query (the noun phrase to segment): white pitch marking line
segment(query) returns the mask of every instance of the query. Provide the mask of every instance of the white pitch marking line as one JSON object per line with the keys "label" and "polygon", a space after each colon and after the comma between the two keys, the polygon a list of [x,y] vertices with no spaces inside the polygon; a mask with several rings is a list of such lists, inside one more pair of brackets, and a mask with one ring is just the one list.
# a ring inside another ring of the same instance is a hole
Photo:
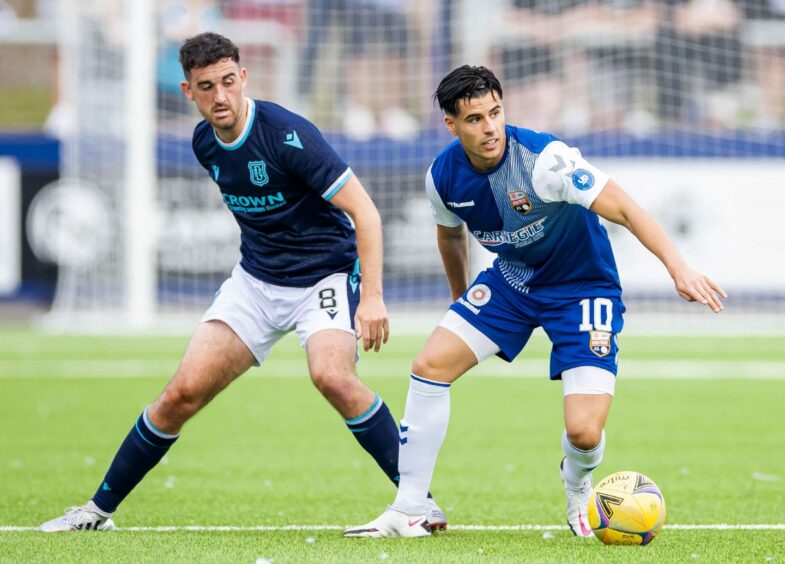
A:
{"label": "white pitch marking line", "polygon": [[[283,526],[188,526],[126,527],[116,529],[120,531],[143,532],[261,532],[339,530],[343,530],[349,526],[329,525],[285,525]],[[684,530],[785,530],[785,523],[773,524],[676,524],[666,525],[663,529]],[[567,530],[565,525],[552,525],[522,524],[520,525],[450,525],[448,530],[469,531],[534,531]],[[37,527],[13,526],[0,526],[0,532],[19,532],[38,531]]]}

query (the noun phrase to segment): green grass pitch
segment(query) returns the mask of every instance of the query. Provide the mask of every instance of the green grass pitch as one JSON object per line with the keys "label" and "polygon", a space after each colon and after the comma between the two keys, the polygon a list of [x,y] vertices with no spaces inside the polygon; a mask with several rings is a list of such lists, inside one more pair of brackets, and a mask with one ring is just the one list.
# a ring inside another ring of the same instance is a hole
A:
{"label": "green grass pitch", "polygon": [[[241,378],[184,428],[183,437],[116,512],[117,533],[44,535],[28,529],[60,514],[64,507],[83,503],[92,495],[115,451],[143,407],[156,396],[176,368],[187,338],[102,338],[47,336],[24,330],[0,330],[0,562],[61,561],[396,562],[602,561],[785,562],[785,355],[785,338],[650,338],[623,336],[617,394],[608,426],[608,449],[596,478],[627,468],[645,473],[660,485],[667,501],[668,519],[663,533],[647,547],[607,547],[594,540],[575,540],[563,527],[563,494],[556,467],[561,457],[561,386],[546,380],[548,343],[538,337],[512,366],[493,358],[453,386],[451,426],[438,462],[432,490],[455,527],[443,535],[413,541],[340,538],[340,528],[375,518],[393,498],[393,489],[308,380],[304,358],[294,339],[281,341],[266,364]],[[387,401],[396,418],[403,413],[409,364],[426,337],[394,337],[381,354],[362,354],[360,376]],[[718,525],[767,525],[760,529],[719,529]]]}

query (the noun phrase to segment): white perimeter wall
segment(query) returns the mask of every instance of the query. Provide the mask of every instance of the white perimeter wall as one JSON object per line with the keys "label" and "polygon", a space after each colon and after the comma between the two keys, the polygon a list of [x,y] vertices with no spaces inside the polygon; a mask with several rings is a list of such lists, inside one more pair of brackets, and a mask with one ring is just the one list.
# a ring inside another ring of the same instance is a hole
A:
{"label": "white perimeter wall", "polygon": [[[639,203],[662,223],[689,262],[697,269],[707,274],[727,290],[737,290],[785,293],[785,163],[773,160],[692,160],[684,159],[664,160],[650,159],[636,160],[592,160],[594,164],[612,176]],[[615,225],[607,225],[625,291],[653,291],[670,289],[674,286],[663,266],[627,230]],[[490,252],[475,253],[474,271],[491,261]]]}
{"label": "white perimeter wall", "polygon": [[18,164],[13,159],[3,158],[0,162],[0,294],[14,292],[21,282],[21,175]]}

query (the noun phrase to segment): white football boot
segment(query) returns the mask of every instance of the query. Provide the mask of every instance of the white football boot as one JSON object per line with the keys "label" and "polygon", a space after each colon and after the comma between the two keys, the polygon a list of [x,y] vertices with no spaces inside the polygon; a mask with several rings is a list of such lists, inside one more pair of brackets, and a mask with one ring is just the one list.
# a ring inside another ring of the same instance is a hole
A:
{"label": "white football boot", "polygon": [[427,504],[426,519],[432,530],[433,531],[446,531],[448,526],[448,520],[446,515],[436,503],[433,498],[427,498]]}
{"label": "white football boot", "polygon": [[588,523],[587,509],[592,487],[592,479],[591,474],[587,474],[578,488],[570,487],[564,479],[563,470],[564,458],[560,465],[560,472],[561,478],[564,483],[567,501],[567,522],[572,532],[575,536],[585,538],[594,536],[592,530]]}
{"label": "white football boot", "polygon": [[99,510],[91,500],[85,506],[73,507],[66,509],[65,515],[46,522],[39,526],[39,531],[46,532],[89,531],[110,531],[116,528],[114,523],[109,514],[105,513]]}
{"label": "white football boot", "polygon": [[388,508],[383,514],[374,520],[362,526],[349,528],[343,532],[343,537],[399,538],[427,537],[431,535],[431,527],[424,515],[413,516]]}

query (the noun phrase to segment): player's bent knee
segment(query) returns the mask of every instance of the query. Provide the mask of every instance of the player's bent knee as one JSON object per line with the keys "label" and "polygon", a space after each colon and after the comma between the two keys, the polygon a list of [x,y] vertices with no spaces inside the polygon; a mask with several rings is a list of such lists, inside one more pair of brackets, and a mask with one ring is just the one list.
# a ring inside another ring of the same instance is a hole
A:
{"label": "player's bent knee", "polygon": [[[462,333],[457,333],[444,324],[452,318],[450,314],[460,319],[459,323],[463,323],[462,328],[471,327],[453,312],[448,312],[441,324],[434,331],[425,347],[417,356],[412,365],[412,373],[418,376],[436,381],[453,382],[482,359],[487,357],[485,351],[479,354],[469,344],[471,339]],[[497,352],[499,347],[491,343]],[[487,337],[482,336],[489,342]]]}
{"label": "player's bent knee", "polygon": [[412,365],[412,374],[431,380],[440,381],[451,381],[460,376],[459,371],[450,365],[450,363],[433,355],[423,352],[416,357]]}
{"label": "player's bent knee", "polygon": [[433,379],[434,375],[438,373],[438,367],[428,355],[422,353],[416,357],[412,364],[411,373],[424,378]]}
{"label": "player's bent knee", "polygon": [[567,436],[569,441],[575,448],[586,451],[594,449],[602,441],[602,428],[589,428],[571,429],[567,428]]}
{"label": "player's bent knee", "polygon": [[361,382],[352,374],[340,374],[333,371],[318,371],[311,374],[313,383],[320,392],[326,397],[332,400],[348,400],[355,396],[358,387],[362,387]]}
{"label": "player's bent knee", "polygon": [[189,383],[184,382],[182,383],[172,383],[165,389],[158,403],[158,410],[162,416],[168,419],[183,423],[198,412],[202,408],[206,402],[204,391]]}
{"label": "player's bent knee", "polygon": [[310,375],[311,375],[311,379],[316,388],[322,391],[331,387],[334,377],[334,373],[328,369],[317,369],[311,368]]}

